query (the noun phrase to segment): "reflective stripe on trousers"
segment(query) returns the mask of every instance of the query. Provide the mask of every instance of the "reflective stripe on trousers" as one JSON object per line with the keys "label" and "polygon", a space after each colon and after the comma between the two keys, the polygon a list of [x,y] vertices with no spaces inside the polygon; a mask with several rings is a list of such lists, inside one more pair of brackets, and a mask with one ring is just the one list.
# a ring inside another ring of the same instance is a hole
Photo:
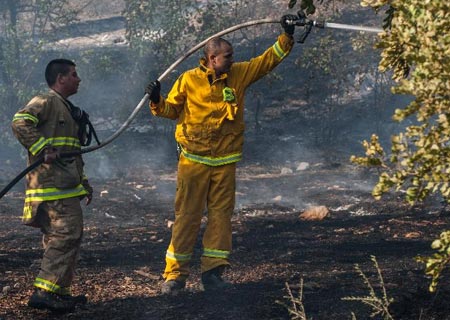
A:
{"label": "reflective stripe on trousers", "polygon": [[79,197],[70,198],[44,202],[39,206],[37,217],[37,221],[43,233],[44,253],[40,271],[34,283],[35,286],[45,290],[59,294],[69,294],[79,253],[83,231],[83,222],[82,211]]}
{"label": "reflective stripe on trousers", "polygon": [[70,288],[64,288],[50,281],[37,277],[35,280],[33,285],[38,288],[54,293],[61,295],[70,295]]}
{"label": "reflective stripe on trousers", "polygon": [[197,239],[204,211],[207,210],[208,220],[202,240],[204,250],[201,259],[201,273],[222,265],[229,265],[228,257],[230,253],[232,243],[231,218],[235,203],[235,175],[236,167],[235,163],[214,167],[191,161],[181,155],[178,168],[177,188],[175,202],[175,220],[172,232],[172,238],[166,256],[166,265],[164,277],[167,281],[176,279],[185,280],[189,274],[189,264],[195,243]]}

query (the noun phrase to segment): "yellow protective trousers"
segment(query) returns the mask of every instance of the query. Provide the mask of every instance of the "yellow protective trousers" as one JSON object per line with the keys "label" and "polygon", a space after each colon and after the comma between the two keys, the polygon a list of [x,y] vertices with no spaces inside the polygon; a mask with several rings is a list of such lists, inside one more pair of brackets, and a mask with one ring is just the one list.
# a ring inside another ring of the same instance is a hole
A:
{"label": "yellow protective trousers", "polygon": [[211,166],[191,161],[181,155],[178,166],[177,187],[175,201],[175,221],[173,227],[171,241],[166,254],[166,267],[163,277],[167,280],[174,280],[185,281],[189,274],[189,266],[193,251],[200,229],[203,213],[207,208],[207,225],[202,239],[203,249],[201,260],[201,269],[202,273],[222,265],[229,266],[228,258],[231,251],[232,241],[231,219],[235,204],[235,181],[236,163],[219,166]]}
{"label": "yellow protective trousers", "polygon": [[65,295],[70,294],[70,287],[74,276],[75,268],[79,253],[83,231],[83,219],[81,206],[79,197],[69,198],[43,202],[38,209],[37,220],[43,234],[44,253],[39,274],[35,280],[34,286],[53,293]]}

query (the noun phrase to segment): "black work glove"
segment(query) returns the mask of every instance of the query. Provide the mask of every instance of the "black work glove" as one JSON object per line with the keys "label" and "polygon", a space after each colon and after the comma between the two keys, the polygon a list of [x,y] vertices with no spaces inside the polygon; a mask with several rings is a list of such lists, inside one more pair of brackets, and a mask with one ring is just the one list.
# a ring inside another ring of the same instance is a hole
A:
{"label": "black work glove", "polygon": [[[295,21],[299,20],[298,16],[290,14],[286,14],[288,15],[283,15],[280,21],[281,25],[286,33],[290,35],[293,35],[295,31]],[[288,24],[287,21],[289,21],[293,24]]]}
{"label": "black work glove", "polygon": [[159,103],[160,99],[160,92],[161,86],[159,81],[157,80],[150,82],[146,88],[145,91],[149,96],[149,98],[152,102],[156,104]]}

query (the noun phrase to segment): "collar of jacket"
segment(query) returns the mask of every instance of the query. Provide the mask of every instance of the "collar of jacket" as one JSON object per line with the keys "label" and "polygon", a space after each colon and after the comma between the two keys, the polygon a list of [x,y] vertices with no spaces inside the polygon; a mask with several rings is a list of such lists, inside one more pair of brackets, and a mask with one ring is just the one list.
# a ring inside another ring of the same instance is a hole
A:
{"label": "collar of jacket", "polygon": [[54,95],[58,97],[62,100],[64,101],[67,100],[63,98],[61,94],[60,94],[56,91],[53,89],[49,89],[49,94]]}
{"label": "collar of jacket", "polygon": [[49,94],[58,97],[66,106],[69,111],[73,110],[72,109],[72,103],[70,101],[66,99],[60,94],[56,91],[52,89],[49,89]]}
{"label": "collar of jacket", "polygon": [[205,73],[207,77],[210,84],[210,85],[217,81],[224,80],[225,82],[226,83],[228,75],[227,73],[223,74],[218,78],[216,78],[215,72],[214,70],[207,67],[206,64],[206,60],[205,58],[201,58],[199,62],[199,70],[204,73]]}

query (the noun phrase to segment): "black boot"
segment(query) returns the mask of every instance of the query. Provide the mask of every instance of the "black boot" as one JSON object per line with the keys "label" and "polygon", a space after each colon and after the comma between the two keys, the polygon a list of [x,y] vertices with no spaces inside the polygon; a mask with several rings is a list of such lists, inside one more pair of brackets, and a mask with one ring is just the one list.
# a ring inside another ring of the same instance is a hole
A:
{"label": "black boot", "polygon": [[176,295],[181,291],[183,290],[186,284],[185,281],[171,280],[167,280],[169,281],[166,281],[162,284],[161,289],[162,294],[167,295],[175,296]]}
{"label": "black boot", "polygon": [[74,301],[76,305],[85,305],[87,302],[88,301],[86,296],[84,295],[79,295],[75,296],[69,295],[62,295],[61,298],[68,300]]}
{"label": "black boot", "polygon": [[222,274],[225,269],[225,267],[224,266],[220,266],[203,273],[202,274],[201,278],[202,282],[203,291],[222,290],[227,289],[232,287],[232,285],[228,282],[224,281],[222,278]]}
{"label": "black boot", "polygon": [[70,312],[74,310],[76,303],[71,299],[67,299],[60,295],[43,290],[39,289],[35,289],[33,293],[28,302],[28,306],[33,308],[42,309],[47,309],[51,311],[58,312]]}

